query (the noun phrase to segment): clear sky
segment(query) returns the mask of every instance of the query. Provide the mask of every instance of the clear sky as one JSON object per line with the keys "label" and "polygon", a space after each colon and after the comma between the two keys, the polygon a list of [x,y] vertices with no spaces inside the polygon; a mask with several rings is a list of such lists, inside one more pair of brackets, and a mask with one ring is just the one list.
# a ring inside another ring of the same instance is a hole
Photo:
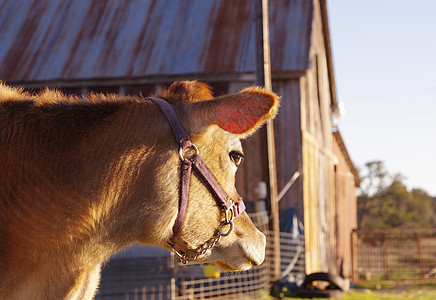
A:
{"label": "clear sky", "polygon": [[409,188],[421,188],[436,197],[436,0],[327,0],[332,49],[338,101],[344,101],[346,114],[337,123],[354,164],[363,171],[365,162],[373,160],[383,160],[390,174],[400,173],[406,177],[405,182]]}

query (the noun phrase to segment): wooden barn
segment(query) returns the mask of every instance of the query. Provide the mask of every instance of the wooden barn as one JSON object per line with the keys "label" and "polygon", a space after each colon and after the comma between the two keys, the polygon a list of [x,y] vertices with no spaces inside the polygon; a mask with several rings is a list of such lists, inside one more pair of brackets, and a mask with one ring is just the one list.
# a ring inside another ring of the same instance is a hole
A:
{"label": "wooden barn", "polygon": [[[36,90],[47,86],[61,89],[68,93],[83,94],[90,92],[104,92],[148,95],[176,80],[195,79],[209,83],[217,94],[232,92],[255,83],[255,32],[253,22],[253,2],[244,0],[218,0],[210,1],[188,0],[65,1],[61,0],[5,0],[0,2],[0,79],[10,84]],[[278,191],[282,196],[279,203],[280,210],[295,209],[304,226],[306,273],[326,271],[351,277],[350,238],[352,229],[356,227],[356,204],[355,187],[359,184],[358,177],[339,131],[334,126],[334,115],[338,110],[326,4],[326,0],[269,0],[270,37],[273,90],[282,97],[281,108],[274,124]],[[268,208],[264,190],[267,175],[264,131],[245,141],[246,159],[237,175],[238,190],[250,205],[252,211],[264,210]]]}

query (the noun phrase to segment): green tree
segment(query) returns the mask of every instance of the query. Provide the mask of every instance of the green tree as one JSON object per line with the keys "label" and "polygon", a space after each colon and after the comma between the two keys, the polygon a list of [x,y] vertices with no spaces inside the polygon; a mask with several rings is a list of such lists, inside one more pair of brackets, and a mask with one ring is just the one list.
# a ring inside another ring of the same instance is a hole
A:
{"label": "green tree", "polygon": [[389,175],[382,161],[372,161],[365,164],[366,169],[366,173],[361,179],[361,194],[372,195],[376,194],[386,188]]}
{"label": "green tree", "polygon": [[375,161],[366,163],[367,170],[367,174],[361,179],[364,184],[358,199],[358,225],[360,229],[383,229],[406,228],[428,228],[435,225],[434,210],[432,206],[432,198],[424,191],[420,189],[414,189],[410,192],[403,182],[404,177],[399,174],[392,176],[389,175],[381,161]]}
{"label": "green tree", "polygon": [[416,203],[420,203],[416,207],[417,214],[418,214],[420,219],[428,221],[428,225],[423,225],[423,227],[429,227],[436,228],[436,220],[435,216],[436,210],[436,206],[433,205],[433,200],[427,192],[421,189],[412,189],[412,191],[411,192],[414,198]]}

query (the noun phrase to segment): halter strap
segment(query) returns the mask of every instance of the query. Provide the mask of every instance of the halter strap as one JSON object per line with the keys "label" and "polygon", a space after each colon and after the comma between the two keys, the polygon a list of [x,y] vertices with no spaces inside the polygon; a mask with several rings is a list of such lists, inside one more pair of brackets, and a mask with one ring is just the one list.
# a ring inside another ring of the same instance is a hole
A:
{"label": "halter strap", "polygon": [[184,150],[193,147],[197,153],[190,158],[185,158],[180,154],[182,161],[181,173],[181,191],[179,195],[179,208],[177,217],[173,226],[173,237],[178,233],[182,226],[186,214],[189,192],[189,186],[192,168],[193,166],[205,181],[210,189],[215,198],[226,211],[226,218],[228,218],[227,213],[230,210],[232,214],[232,219],[240,215],[245,209],[245,203],[241,200],[235,203],[234,203],[224,190],[199,154],[196,146],[191,141],[189,136],[186,132],[178,115],[171,105],[165,100],[159,98],[147,97],[146,99],[154,103],[159,107],[166,117],[169,123],[173,133],[180,147],[180,153]]}
{"label": "halter strap", "polygon": [[170,125],[172,131],[178,144],[184,150],[187,148],[191,147],[192,143],[191,143],[189,135],[187,134],[177,113],[173,108],[166,100],[158,98],[150,97],[145,98],[154,103],[159,107],[166,117]]}

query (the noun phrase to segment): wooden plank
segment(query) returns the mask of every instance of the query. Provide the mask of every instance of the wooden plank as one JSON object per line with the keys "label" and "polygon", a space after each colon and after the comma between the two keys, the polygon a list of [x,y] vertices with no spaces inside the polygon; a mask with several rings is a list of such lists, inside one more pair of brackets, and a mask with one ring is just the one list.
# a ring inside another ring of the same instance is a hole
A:
{"label": "wooden plank", "polygon": [[[300,115],[300,84],[299,80],[288,80],[284,81],[273,82],[274,89],[278,94],[282,96],[281,105],[278,116],[274,121],[274,126],[276,141],[277,181],[278,191],[281,191],[296,172],[302,172],[302,150],[301,139],[302,141],[300,126],[301,122]],[[300,218],[303,219],[303,197],[302,176],[300,176],[285,195],[280,202],[280,209],[295,208]]]}
{"label": "wooden plank", "polygon": [[303,181],[304,215],[305,239],[306,274],[309,274],[315,272],[321,271],[321,267],[319,258],[320,256],[319,233],[320,229],[319,218],[319,206],[317,189],[318,185],[318,164],[319,160],[317,151],[318,145],[317,141],[311,134],[304,130],[302,134],[303,138]]}
{"label": "wooden plank", "polygon": [[[256,71],[256,85],[264,86],[266,90],[272,91],[270,57],[268,7],[268,0],[253,0],[255,5],[255,17],[256,39],[256,54],[257,58]],[[268,120],[266,126],[266,143],[267,147],[269,198],[271,218],[270,226],[274,233],[274,237],[273,242],[276,249],[273,270],[273,280],[278,280],[280,277],[280,264],[279,215],[277,197],[277,179],[275,153],[274,131],[273,122],[272,120]]]}

